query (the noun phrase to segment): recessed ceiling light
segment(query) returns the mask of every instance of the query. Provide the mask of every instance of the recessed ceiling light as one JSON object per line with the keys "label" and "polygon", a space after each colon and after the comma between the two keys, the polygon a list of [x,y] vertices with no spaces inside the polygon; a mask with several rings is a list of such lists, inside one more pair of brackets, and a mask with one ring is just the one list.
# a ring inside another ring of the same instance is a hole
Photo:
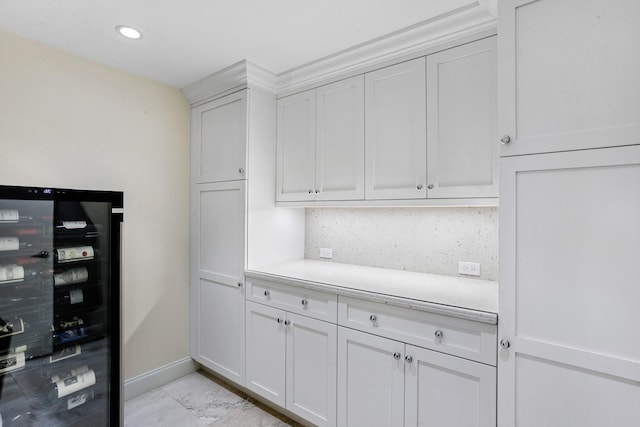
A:
{"label": "recessed ceiling light", "polygon": [[124,25],[120,25],[116,27],[116,31],[123,36],[127,38],[136,40],[142,38],[142,33],[138,30],[132,27]]}

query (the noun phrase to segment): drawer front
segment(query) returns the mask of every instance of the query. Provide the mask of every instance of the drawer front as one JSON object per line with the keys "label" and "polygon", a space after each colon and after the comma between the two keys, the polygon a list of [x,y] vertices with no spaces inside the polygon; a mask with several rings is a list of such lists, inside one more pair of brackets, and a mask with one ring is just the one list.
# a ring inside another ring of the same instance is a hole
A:
{"label": "drawer front", "polygon": [[338,306],[338,321],[339,325],[351,328],[430,349],[495,366],[497,351],[497,326],[415,310],[347,297],[340,296]]}
{"label": "drawer front", "polygon": [[275,282],[256,279],[247,278],[247,299],[256,302],[285,310],[290,312],[333,323],[337,323],[337,295],[305,289],[291,285],[287,285]]}

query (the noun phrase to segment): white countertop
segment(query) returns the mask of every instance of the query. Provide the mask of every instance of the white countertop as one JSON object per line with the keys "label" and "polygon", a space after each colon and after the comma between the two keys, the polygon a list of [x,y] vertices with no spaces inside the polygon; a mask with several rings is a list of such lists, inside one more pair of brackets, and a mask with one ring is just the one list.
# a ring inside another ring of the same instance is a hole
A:
{"label": "white countertop", "polygon": [[312,289],[330,291],[341,295],[354,296],[388,304],[395,305],[497,325],[498,299],[498,283],[494,281],[404,271],[311,260],[296,260],[252,269],[245,272],[248,277],[277,280],[286,283]]}

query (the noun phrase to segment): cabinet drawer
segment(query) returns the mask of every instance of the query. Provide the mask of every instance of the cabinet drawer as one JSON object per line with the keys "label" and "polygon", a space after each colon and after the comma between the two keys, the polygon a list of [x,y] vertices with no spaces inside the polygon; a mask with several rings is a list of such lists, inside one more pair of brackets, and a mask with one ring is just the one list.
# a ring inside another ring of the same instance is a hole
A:
{"label": "cabinet drawer", "polygon": [[496,326],[394,306],[341,296],[338,305],[338,321],[339,325],[351,328],[449,354],[495,366],[497,349],[497,330]]}
{"label": "cabinet drawer", "polygon": [[275,282],[256,279],[248,279],[247,284],[247,299],[256,302],[285,310],[294,313],[334,323],[337,323],[337,295],[336,295],[305,289],[291,285],[282,284]]}

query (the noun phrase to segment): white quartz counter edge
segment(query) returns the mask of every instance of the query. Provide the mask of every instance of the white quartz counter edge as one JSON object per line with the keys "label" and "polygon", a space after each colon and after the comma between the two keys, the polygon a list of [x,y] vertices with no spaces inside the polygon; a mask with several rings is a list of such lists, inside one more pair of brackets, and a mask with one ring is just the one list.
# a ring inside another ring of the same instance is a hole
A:
{"label": "white quartz counter edge", "polygon": [[275,281],[281,283],[319,291],[330,292],[340,295],[360,298],[376,302],[444,315],[489,324],[497,324],[497,312],[498,290],[497,282],[394,270],[309,260],[298,260],[246,270],[245,275],[250,278]]}

